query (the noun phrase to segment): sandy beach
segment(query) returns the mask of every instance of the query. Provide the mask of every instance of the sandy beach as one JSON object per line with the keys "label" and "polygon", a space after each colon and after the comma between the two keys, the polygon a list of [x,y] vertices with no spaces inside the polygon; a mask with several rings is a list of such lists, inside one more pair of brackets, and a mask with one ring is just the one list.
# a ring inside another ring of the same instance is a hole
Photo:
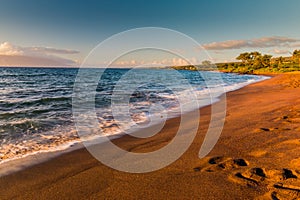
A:
{"label": "sandy beach", "polygon": [[[201,109],[201,118],[197,135],[193,143],[183,156],[169,166],[157,171],[143,174],[133,174],[120,172],[105,166],[91,156],[86,149],[80,149],[57,157],[45,162],[0,178],[0,199],[300,199],[300,193],[300,94],[300,74],[283,74],[275,75],[271,79],[249,85],[241,89],[227,93],[227,114],[225,124],[220,139],[210,154],[203,159],[199,159],[198,154],[210,120],[210,105]],[[139,140],[126,136],[115,140],[114,143],[126,150],[134,152],[149,152],[160,148],[172,139],[178,128],[180,117],[168,120],[162,132],[153,137]]]}

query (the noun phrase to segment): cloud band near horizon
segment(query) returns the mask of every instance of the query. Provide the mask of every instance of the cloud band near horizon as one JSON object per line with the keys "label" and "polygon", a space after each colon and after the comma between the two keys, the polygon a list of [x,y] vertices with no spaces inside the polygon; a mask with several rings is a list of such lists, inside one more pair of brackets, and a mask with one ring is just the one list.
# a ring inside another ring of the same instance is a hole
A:
{"label": "cloud band near horizon", "polygon": [[14,45],[8,42],[0,43],[0,65],[7,66],[25,65],[28,66],[66,66],[75,65],[76,63],[75,61],[67,58],[61,57],[61,55],[68,55],[81,53],[77,50],[65,49],[61,49],[49,47],[25,47]]}
{"label": "cloud band near horizon", "polygon": [[208,43],[203,45],[203,47],[207,50],[231,50],[235,49],[252,48],[259,48],[280,47],[298,47],[300,46],[299,39],[297,39],[286,37],[276,36],[272,36],[270,37],[264,37],[251,39],[239,40],[229,40],[225,41]]}

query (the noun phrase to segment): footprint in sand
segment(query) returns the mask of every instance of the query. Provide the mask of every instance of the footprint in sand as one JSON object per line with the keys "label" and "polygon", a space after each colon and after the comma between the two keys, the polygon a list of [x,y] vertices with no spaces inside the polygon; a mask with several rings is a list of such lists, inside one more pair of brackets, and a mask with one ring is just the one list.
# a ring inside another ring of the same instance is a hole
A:
{"label": "footprint in sand", "polygon": [[213,172],[223,170],[228,170],[245,166],[248,166],[248,162],[243,159],[237,159],[225,157],[221,157],[214,157],[207,159],[209,160],[199,167],[194,168],[194,171],[198,171]]}
{"label": "footprint in sand", "polygon": [[[289,126],[295,124],[300,123],[300,114],[297,110],[297,112],[293,112],[288,115],[284,115],[280,117],[279,117],[274,120],[273,121],[277,123],[282,123],[280,124]],[[286,130],[291,130],[291,128],[283,128]]]}
{"label": "footprint in sand", "polygon": [[262,168],[250,168],[252,169],[248,169],[244,172],[238,172],[233,175],[230,175],[229,178],[230,180],[239,184],[246,185],[251,187],[260,185],[267,177],[264,169]]}
{"label": "footprint in sand", "polygon": [[276,189],[270,193],[271,197],[274,200],[291,199],[295,199],[295,200],[300,198],[300,186],[299,181],[297,182],[294,181],[294,182],[290,184],[288,183],[276,183],[272,186]]}
{"label": "footprint in sand", "polygon": [[262,196],[257,199],[270,199],[274,200],[289,199],[300,199],[300,181],[298,178],[299,174],[289,169],[285,168],[281,170],[269,170],[262,168],[252,168],[246,170],[243,172],[238,172],[233,175],[230,175],[229,178],[232,181],[242,185],[249,186],[247,187],[265,186],[268,188],[269,192]]}
{"label": "footprint in sand", "polygon": [[260,128],[260,130],[265,131],[272,131],[274,129],[268,128]]}

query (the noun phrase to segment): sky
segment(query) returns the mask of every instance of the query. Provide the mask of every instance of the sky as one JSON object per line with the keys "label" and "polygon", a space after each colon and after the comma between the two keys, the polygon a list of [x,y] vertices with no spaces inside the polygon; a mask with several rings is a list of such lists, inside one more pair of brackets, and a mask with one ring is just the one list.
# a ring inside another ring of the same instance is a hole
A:
{"label": "sky", "polygon": [[[11,66],[77,66],[83,62],[91,50],[101,42],[114,35],[127,30],[143,27],[159,27],[171,29],[182,33],[194,39],[205,49],[214,62],[234,61],[238,54],[247,51],[257,51],[275,56],[289,56],[294,49],[300,49],[300,28],[298,20],[300,16],[300,0],[253,0],[249,1],[231,0],[222,1],[218,0],[209,0],[205,1],[197,0],[182,1],[170,0],[125,0],[95,0],[77,1],[55,0],[48,1],[44,0],[1,0],[0,5],[0,65]],[[185,64],[182,60],[170,56],[166,59],[148,52],[148,55],[124,56],[118,60],[115,64],[124,65],[145,63],[143,59],[148,61],[153,60],[158,63],[162,59],[164,64],[176,65]],[[179,52],[186,51],[187,46],[180,44],[175,40],[172,42]],[[97,60],[98,64],[110,62],[109,60]],[[121,46],[115,45],[109,52],[113,53],[113,49]],[[152,38],[159,42],[160,37]],[[197,51],[197,47],[192,50]]]}

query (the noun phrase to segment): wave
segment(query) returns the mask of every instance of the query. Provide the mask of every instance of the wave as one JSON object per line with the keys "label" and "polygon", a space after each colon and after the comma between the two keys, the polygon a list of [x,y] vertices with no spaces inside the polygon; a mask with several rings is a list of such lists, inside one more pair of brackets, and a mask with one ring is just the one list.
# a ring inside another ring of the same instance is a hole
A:
{"label": "wave", "polygon": [[35,73],[33,74],[1,74],[0,76],[1,78],[10,77],[36,77],[49,76],[49,74],[43,73]]}
{"label": "wave", "polygon": [[[52,102],[71,102],[71,98],[72,99],[70,96],[66,97],[65,96],[61,96],[59,97],[46,97],[38,99],[28,100],[30,101],[25,101],[21,99],[17,101],[12,103],[10,102],[6,102],[4,101],[0,102],[1,107],[6,108],[12,108],[12,107],[16,109],[21,108],[32,106],[45,105],[46,105]],[[1,117],[1,113],[0,115]]]}
{"label": "wave", "polygon": [[[0,151],[0,163],[9,160],[28,156],[40,152],[54,151],[66,148],[80,141],[73,124],[71,114],[72,99],[69,89],[72,93],[72,88],[64,87],[72,81],[68,80],[58,88],[52,87],[50,83],[38,85],[35,91],[38,96],[25,96],[24,98],[16,99],[12,102],[0,101],[0,108],[3,112],[0,115],[0,140],[1,144]],[[125,130],[130,130],[132,125],[145,122],[152,117],[160,119],[161,113],[149,113],[149,107],[154,104],[160,104],[167,110],[167,118],[172,118],[182,114],[179,108],[178,95],[183,99],[187,108],[185,112],[191,111],[218,101],[218,97],[225,92],[233,91],[252,83],[266,79],[267,77],[233,75],[227,74],[227,82],[213,85],[215,86],[208,88],[200,83],[194,82],[194,92],[198,99],[198,104],[191,104],[189,100],[190,91],[184,89],[180,84],[175,86],[180,90],[175,94],[171,91],[163,88],[157,89],[157,84],[151,85],[131,95],[132,100],[129,105],[131,115],[132,123],[126,124],[119,126],[122,122],[116,121],[112,115],[111,107],[107,105],[111,99],[110,95],[113,93],[113,84],[108,81],[109,87],[104,87],[98,91],[99,99],[96,94],[96,103],[102,104],[98,108],[96,105],[96,111],[99,122],[104,135],[113,135],[117,137]],[[96,134],[92,136],[83,139],[89,140],[100,136]],[[68,95],[62,97],[61,92],[67,91]],[[48,94],[49,96],[40,98],[39,94]],[[52,97],[50,93],[56,95]],[[153,76],[157,75],[154,72]]]}

